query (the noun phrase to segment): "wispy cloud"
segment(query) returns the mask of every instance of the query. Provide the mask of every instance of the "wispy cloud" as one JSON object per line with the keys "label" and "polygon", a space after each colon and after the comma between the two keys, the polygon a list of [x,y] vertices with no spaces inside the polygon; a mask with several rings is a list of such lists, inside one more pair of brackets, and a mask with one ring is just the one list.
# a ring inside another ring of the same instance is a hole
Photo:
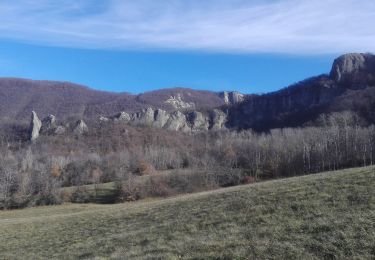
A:
{"label": "wispy cloud", "polygon": [[10,39],[50,45],[86,48],[118,48],[122,49],[151,48],[253,53],[262,52],[294,53],[298,54],[311,53],[333,53],[363,51],[375,51],[375,0],[327,0],[323,1],[299,0],[182,0],[70,0],[5,0],[0,3],[0,38]]}

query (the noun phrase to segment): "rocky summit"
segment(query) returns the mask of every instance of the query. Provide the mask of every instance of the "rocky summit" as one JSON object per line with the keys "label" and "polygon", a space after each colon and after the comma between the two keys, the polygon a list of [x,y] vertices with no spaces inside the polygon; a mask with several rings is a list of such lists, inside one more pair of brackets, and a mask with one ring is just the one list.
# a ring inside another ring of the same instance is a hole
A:
{"label": "rocky summit", "polygon": [[331,72],[330,71],[330,76],[334,81],[340,83],[353,84],[358,84],[371,82],[375,82],[375,77],[374,73],[375,69],[375,56],[371,54],[355,53],[347,54],[341,56],[334,61]]}

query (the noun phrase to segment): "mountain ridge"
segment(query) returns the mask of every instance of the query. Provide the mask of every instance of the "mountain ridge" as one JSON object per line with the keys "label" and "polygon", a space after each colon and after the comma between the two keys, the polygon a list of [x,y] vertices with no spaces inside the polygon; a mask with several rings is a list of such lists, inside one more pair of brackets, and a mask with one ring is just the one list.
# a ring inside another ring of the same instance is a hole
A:
{"label": "mountain ridge", "polygon": [[[236,92],[215,92],[182,88],[172,88],[156,90],[135,95],[128,93],[117,93],[95,90],[74,83],[64,82],[32,80],[12,78],[0,78],[0,117],[21,120],[29,119],[31,111],[35,111],[43,118],[50,114],[54,115],[63,120],[70,118],[93,120],[97,120],[101,117],[112,117],[121,112],[132,114],[146,115],[147,108],[155,111],[160,110],[170,113],[180,111],[188,117],[190,112],[203,113],[219,109],[226,114],[225,128],[240,129],[268,130],[273,128],[298,127],[315,120],[322,114],[350,110],[362,117],[370,123],[375,123],[375,113],[370,112],[375,109],[375,56],[369,53],[351,53],[342,55],[333,61],[332,68],[329,73],[309,78],[273,92],[259,95],[255,94],[246,95]],[[366,102],[361,103],[358,97],[366,97]],[[203,118],[204,122],[210,118]]]}
{"label": "mountain ridge", "polygon": [[[171,112],[180,108],[166,101],[175,98],[177,102],[195,103],[186,109],[210,109],[221,106],[225,104],[220,92],[214,92],[203,90],[197,90],[185,88],[170,88],[151,91],[138,94],[131,94],[126,92],[118,93],[92,89],[86,86],[68,82],[36,80],[7,77],[9,78],[0,78],[0,118],[11,118],[19,120],[28,120],[30,116],[31,111],[36,111],[42,117],[53,114],[60,118],[79,117],[77,118],[96,119],[100,116],[109,116],[124,111],[131,113],[138,112],[149,107],[160,108]],[[177,98],[182,96],[181,101]]]}
{"label": "mountain ridge", "polygon": [[[261,95],[249,95],[245,101],[230,108],[229,117],[229,124],[232,128],[243,129],[267,130],[272,128],[295,127],[299,127],[309,122],[316,120],[321,114],[325,114],[349,110],[354,112],[365,118],[370,123],[375,123],[375,115],[368,116],[369,112],[375,108],[375,55],[367,53],[350,53],[341,56],[334,60],[330,73],[309,78],[274,92]],[[361,105],[356,98],[358,96],[368,96],[369,100]],[[357,102],[355,104],[344,106],[343,103],[351,103],[348,101]]]}

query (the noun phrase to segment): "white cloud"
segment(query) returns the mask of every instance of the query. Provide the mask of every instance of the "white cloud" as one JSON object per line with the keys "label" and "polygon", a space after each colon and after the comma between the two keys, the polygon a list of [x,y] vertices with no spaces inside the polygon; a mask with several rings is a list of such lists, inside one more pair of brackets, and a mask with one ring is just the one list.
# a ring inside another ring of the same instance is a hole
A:
{"label": "white cloud", "polygon": [[122,49],[151,48],[253,53],[258,52],[272,52],[301,54],[310,53],[335,53],[365,51],[375,51],[375,1],[371,0],[252,0],[136,0],[60,0],[6,0],[0,3],[0,38],[11,39],[50,45],[86,48],[118,48]]}

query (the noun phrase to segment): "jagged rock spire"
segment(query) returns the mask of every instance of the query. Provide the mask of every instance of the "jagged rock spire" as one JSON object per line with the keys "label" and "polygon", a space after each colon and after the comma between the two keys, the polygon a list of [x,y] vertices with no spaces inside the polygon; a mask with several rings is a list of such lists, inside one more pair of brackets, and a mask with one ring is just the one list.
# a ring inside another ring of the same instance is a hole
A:
{"label": "jagged rock spire", "polygon": [[33,142],[34,141],[39,137],[41,126],[42,128],[42,123],[40,119],[38,117],[36,112],[34,111],[32,111],[31,120],[29,130],[29,136],[30,134],[29,140]]}
{"label": "jagged rock spire", "polygon": [[80,135],[84,134],[88,132],[88,127],[84,121],[82,120],[78,120],[76,123],[76,124],[73,131],[75,135]]}

